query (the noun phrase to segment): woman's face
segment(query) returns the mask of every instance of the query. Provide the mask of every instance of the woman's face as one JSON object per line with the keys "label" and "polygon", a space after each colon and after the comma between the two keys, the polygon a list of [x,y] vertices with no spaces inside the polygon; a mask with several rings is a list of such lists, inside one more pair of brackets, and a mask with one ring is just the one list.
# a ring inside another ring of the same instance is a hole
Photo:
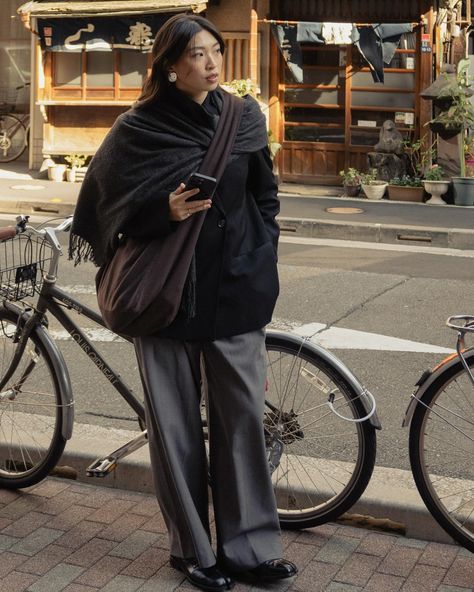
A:
{"label": "woman's face", "polygon": [[213,90],[217,87],[222,65],[222,55],[219,43],[215,37],[206,30],[200,30],[191,40],[186,49],[177,62],[170,68],[170,72],[175,72],[177,76],[176,87],[197,102],[201,104],[206,98],[208,91]]}

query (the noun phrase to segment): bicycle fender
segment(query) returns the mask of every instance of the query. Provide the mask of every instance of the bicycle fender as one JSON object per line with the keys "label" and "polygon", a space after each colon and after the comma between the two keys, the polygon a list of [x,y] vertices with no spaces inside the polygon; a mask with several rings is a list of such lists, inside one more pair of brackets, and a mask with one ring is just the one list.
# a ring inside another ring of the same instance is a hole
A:
{"label": "bicycle fender", "polygon": [[[367,394],[367,390],[343,362],[332,353],[321,346],[309,340],[305,340],[303,347],[312,351],[326,362],[330,366],[337,370],[351,386],[360,398],[364,406],[366,413],[369,414],[372,410],[372,406],[369,398]],[[298,348],[301,344],[301,336],[275,331],[267,330],[267,335],[276,339],[280,338],[284,340],[293,342]],[[381,423],[379,419],[376,410],[368,420],[373,427],[378,430],[382,429]]]}
{"label": "bicycle fender", "polygon": [[[455,354],[451,354],[445,358],[432,370],[425,370],[416,384],[407,407],[404,418],[402,423],[402,427],[409,427],[416,408],[420,400],[424,394],[431,386],[443,373],[456,364],[460,362],[460,358],[456,352]],[[474,348],[470,348],[463,353],[467,361],[473,357],[474,357]]]}
{"label": "bicycle fender", "polygon": [[54,343],[44,327],[40,326],[37,332],[41,335],[42,341],[50,354],[59,384],[61,396],[62,412],[63,419],[62,428],[62,434],[65,439],[70,439],[72,435],[74,420],[74,400],[71,382],[68,370],[63,356],[61,352]]}
{"label": "bicycle fender", "polygon": [[[35,330],[50,356],[58,382],[59,391],[61,396],[62,414],[62,434],[65,439],[71,439],[74,420],[74,401],[72,387],[68,370],[63,356],[61,352],[53,342],[45,327],[38,325]],[[3,303],[4,307],[19,316],[25,323],[31,315],[30,313],[7,301]]]}

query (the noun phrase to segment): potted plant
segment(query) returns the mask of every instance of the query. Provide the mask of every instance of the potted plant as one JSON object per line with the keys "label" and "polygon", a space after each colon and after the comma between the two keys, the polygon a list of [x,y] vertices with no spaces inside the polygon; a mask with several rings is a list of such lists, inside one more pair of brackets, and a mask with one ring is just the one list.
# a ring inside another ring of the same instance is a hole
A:
{"label": "potted plant", "polygon": [[65,155],[65,159],[69,166],[66,170],[67,181],[71,182],[75,182],[77,177],[77,170],[84,167],[87,157],[86,155],[73,153],[66,156]]}
{"label": "potted plant", "polygon": [[471,138],[466,139],[464,149],[465,154],[466,174],[469,177],[474,177],[474,136],[469,137]]}
{"label": "potted plant", "polygon": [[464,59],[459,61],[456,77],[452,82],[444,87],[437,98],[448,98],[451,102],[447,110],[438,114],[430,123],[442,123],[447,130],[460,130],[458,137],[458,143],[460,167],[460,177],[452,177],[454,192],[454,204],[459,205],[474,205],[474,178],[468,177],[466,167],[466,140],[468,135],[474,128],[474,106],[470,100],[472,92],[469,74],[469,59]]}
{"label": "potted plant", "polygon": [[272,129],[268,130],[268,144],[271,158],[273,161],[275,157],[281,148],[282,145],[278,142],[277,142],[275,138]]}
{"label": "potted plant", "polygon": [[361,185],[363,190],[365,194],[368,199],[380,199],[384,196],[387,185],[387,181],[377,180],[377,169],[373,168],[367,173],[361,174]]}
{"label": "potted plant", "polygon": [[361,185],[361,178],[362,174],[355,168],[351,167],[346,170],[341,170],[339,173],[343,180],[343,185],[345,189],[345,195],[349,197],[354,197],[358,195],[360,191]]}
{"label": "potted plant", "polygon": [[407,175],[391,179],[388,186],[388,191],[389,199],[398,201],[421,202],[423,201],[424,190],[421,178],[417,176]]}
{"label": "potted plant", "polygon": [[433,164],[425,172],[423,183],[425,191],[431,195],[430,199],[426,201],[427,204],[444,205],[447,203],[440,197],[448,191],[450,180],[443,178],[443,170],[438,164]]}
{"label": "potted plant", "polygon": [[48,165],[48,179],[52,181],[58,182],[62,182],[64,180],[64,176],[66,172],[66,164],[60,164],[56,163],[52,162],[54,163]]}
{"label": "potted plant", "polygon": [[423,201],[424,190],[422,180],[424,170],[426,169],[434,154],[434,143],[429,144],[425,134],[423,137],[411,142],[405,140],[403,147],[408,161],[407,174],[391,179],[388,188],[389,199],[401,201],[419,202]]}

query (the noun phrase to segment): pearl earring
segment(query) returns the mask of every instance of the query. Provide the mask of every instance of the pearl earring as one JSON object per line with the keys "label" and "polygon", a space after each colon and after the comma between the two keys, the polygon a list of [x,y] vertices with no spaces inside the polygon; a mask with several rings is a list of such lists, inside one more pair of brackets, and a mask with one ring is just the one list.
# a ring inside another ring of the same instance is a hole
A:
{"label": "pearl earring", "polygon": [[169,72],[168,77],[169,82],[173,83],[176,82],[177,78],[177,74],[174,72]]}

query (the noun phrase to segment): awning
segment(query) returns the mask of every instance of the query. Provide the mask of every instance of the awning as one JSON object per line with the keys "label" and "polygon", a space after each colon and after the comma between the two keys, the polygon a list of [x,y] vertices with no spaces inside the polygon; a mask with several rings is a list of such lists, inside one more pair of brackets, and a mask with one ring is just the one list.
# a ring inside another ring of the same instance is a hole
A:
{"label": "awning", "polygon": [[198,13],[206,9],[207,0],[198,1],[182,0],[92,0],[87,1],[81,0],[60,1],[46,0],[34,0],[25,3],[16,10],[24,22],[28,22],[30,17],[49,18],[108,16],[123,16],[141,14],[150,14],[164,12],[172,12],[191,11]]}

